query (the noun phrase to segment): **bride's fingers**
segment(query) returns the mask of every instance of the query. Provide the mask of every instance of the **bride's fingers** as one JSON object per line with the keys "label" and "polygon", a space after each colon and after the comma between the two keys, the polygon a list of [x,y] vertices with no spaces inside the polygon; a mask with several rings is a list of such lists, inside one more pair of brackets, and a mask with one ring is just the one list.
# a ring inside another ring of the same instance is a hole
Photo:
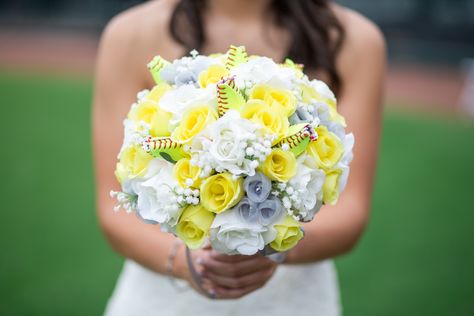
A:
{"label": "bride's fingers", "polygon": [[213,251],[210,252],[211,259],[212,258],[218,261],[227,262],[238,262],[242,261],[251,260],[261,255],[253,255],[249,256],[243,255],[231,255],[221,254],[213,250]]}
{"label": "bride's fingers", "polygon": [[217,288],[215,298],[220,299],[235,299],[240,298],[260,288],[265,285],[265,281],[261,283],[256,284],[243,288],[239,288],[235,289],[229,288]]}
{"label": "bride's fingers", "polygon": [[202,263],[203,269],[202,273],[205,275],[209,273],[217,275],[233,277],[239,277],[253,272],[272,267],[275,263],[267,258],[261,257],[255,257],[254,259],[248,260],[233,263],[231,262],[224,262],[215,260],[212,258],[206,258]]}
{"label": "bride's fingers", "polygon": [[220,287],[232,288],[233,289],[240,288],[244,288],[265,282],[273,275],[274,269],[273,267],[268,267],[268,268],[257,271],[253,273],[238,277],[227,276],[219,275],[213,273],[209,273],[205,274],[205,279],[208,279]]}

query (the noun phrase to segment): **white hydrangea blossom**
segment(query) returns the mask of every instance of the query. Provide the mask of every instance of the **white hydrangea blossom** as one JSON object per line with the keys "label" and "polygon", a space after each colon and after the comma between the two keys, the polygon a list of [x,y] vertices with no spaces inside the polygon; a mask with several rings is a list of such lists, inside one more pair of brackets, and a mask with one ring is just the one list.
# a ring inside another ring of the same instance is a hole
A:
{"label": "white hydrangea blossom", "polygon": [[201,176],[206,177],[214,170],[220,173],[226,171],[236,176],[245,175],[252,176],[255,174],[255,170],[266,158],[271,152],[271,146],[273,139],[273,135],[265,135],[259,136],[260,130],[258,126],[248,120],[240,118],[240,114],[236,111],[230,110],[216,122],[208,127],[201,135],[195,138],[191,148],[192,155],[191,164],[196,165],[203,170]]}

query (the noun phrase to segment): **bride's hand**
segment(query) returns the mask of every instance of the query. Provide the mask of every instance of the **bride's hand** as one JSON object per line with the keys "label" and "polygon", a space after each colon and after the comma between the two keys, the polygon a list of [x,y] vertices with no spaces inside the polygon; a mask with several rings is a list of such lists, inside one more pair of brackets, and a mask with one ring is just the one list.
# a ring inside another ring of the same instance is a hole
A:
{"label": "bride's hand", "polygon": [[235,255],[231,256],[218,253],[212,250],[208,250],[207,256],[202,257],[202,275],[204,279],[210,281],[215,293],[215,297],[221,299],[233,299],[242,297],[264,286],[274,273],[278,264],[263,255],[258,254],[251,256]]}
{"label": "bride's hand", "polygon": [[[175,265],[173,271],[173,275],[179,278],[184,280],[197,292],[202,295],[209,297],[213,297],[215,294],[214,290],[214,286],[211,281],[203,279],[201,286],[198,285],[192,275],[189,268],[186,256],[186,249],[184,245],[181,246],[177,253],[175,261]],[[208,257],[210,252],[210,247],[204,247],[206,248],[191,251],[191,256],[194,268],[199,275],[202,275],[203,267],[201,263],[205,257]]]}

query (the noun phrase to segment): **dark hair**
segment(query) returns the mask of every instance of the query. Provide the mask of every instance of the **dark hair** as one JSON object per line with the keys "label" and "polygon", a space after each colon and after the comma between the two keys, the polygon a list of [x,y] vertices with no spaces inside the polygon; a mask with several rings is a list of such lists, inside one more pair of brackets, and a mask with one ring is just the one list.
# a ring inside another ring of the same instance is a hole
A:
{"label": "dark hair", "polygon": [[[344,29],[329,6],[330,0],[272,0],[270,5],[275,15],[277,24],[287,29],[290,34],[291,42],[286,56],[297,63],[304,64],[306,69],[324,71],[329,75],[330,85],[337,93],[340,89],[342,84],[336,66],[336,57],[344,39]],[[195,48],[200,51],[206,40],[203,26],[202,13],[205,8],[206,0],[181,0],[176,6],[172,15],[170,23],[170,30],[174,39],[188,50]]]}

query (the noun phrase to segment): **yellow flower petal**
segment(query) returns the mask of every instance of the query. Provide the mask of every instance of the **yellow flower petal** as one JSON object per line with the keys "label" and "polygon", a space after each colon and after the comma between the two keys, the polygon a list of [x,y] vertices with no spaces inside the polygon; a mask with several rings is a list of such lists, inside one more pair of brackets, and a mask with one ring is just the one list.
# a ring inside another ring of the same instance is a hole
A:
{"label": "yellow flower petal", "polygon": [[286,182],[296,175],[297,163],[296,159],[294,155],[291,151],[286,151],[280,148],[275,148],[266,159],[263,164],[260,168],[263,173],[270,179],[275,181]]}
{"label": "yellow flower petal", "polygon": [[215,64],[210,66],[207,70],[202,71],[199,75],[199,83],[202,88],[206,88],[209,84],[215,84],[219,81],[224,77],[228,76],[229,72],[226,68],[220,65]]}
{"label": "yellow flower petal", "polygon": [[286,216],[283,221],[274,225],[274,229],[276,230],[277,234],[275,240],[270,243],[270,246],[277,251],[282,252],[286,251],[294,247],[303,237],[303,232],[301,231],[299,223],[291,216]]}
{"label": "yellow flower petal", "polygon": [[215,216],[215,214],[207,210],[201,205],[190,205],[185,209],[181,215],[176,228],[176,233],[179,238],[185,242],[187,246],[191,249],[196,249],[200,247],[204,242],[209,233],[210,226],[211,226]]}
{"label": "yellow flower petal", "polygon": [[203,130],[206,126],[213,122],[217,120],[217,113],[209,106],[204,105],[191,108],[185,113],[180,123],[176,129],[172,132],[171,138],[175,141],[179,143],[187,143],[191,141],[193,137]]}
{"label": "yellow flower petal", "polygon": [[295,111],[296,107],[296,98],[293,93],[289,90],[283,89],[276,89],[266,85],[256,85],[252,90],[250,95],[250,99],[254,99],[261,100],[265,101],[271,108],[278,108],[278,110],[283,109],[284,115],[288,117],[292,115]]}
{"label": "yellow flower petal", "polygon": [[174,177],[182,187],[188,187],[187,181],[189,179],[193,181],[191,187],[196,188],[200,187],[201,179],[199,176],[201,172],[201,170],[199,167],[191,165],[189,157],[181,159],[174,165],[173,172]]}
{"label": "yellow flower petal", "polygon": [[243,179],[241,178],[234,180],[231,174],[227,173],[222,173],[211,176],[203,181],[200,188],[200,194],[201,204],[210,211],[218,214],[230,208],[239,202],[242,198],[244,194],[243,185]]}
{"label": "yellow flower petal", "polygon": [[325,181],[323,185],[322,192],[323,190],[323,202],[326,204],[334,205],[337,201],[339,197],[339,181],[342,174],[342,170],[340,169],[336,169],[327,172],[326,175]]}
{"label": "yellow flower petal", "polygon": [[343,144],[335,134],[331,132],[324,126],[320,126],[315,129],[318,135],[318,139],[310,143],[306,151],[320,169],[328,170],[334,167],[339,161],[341,159],[344,152],[344,148]]}

